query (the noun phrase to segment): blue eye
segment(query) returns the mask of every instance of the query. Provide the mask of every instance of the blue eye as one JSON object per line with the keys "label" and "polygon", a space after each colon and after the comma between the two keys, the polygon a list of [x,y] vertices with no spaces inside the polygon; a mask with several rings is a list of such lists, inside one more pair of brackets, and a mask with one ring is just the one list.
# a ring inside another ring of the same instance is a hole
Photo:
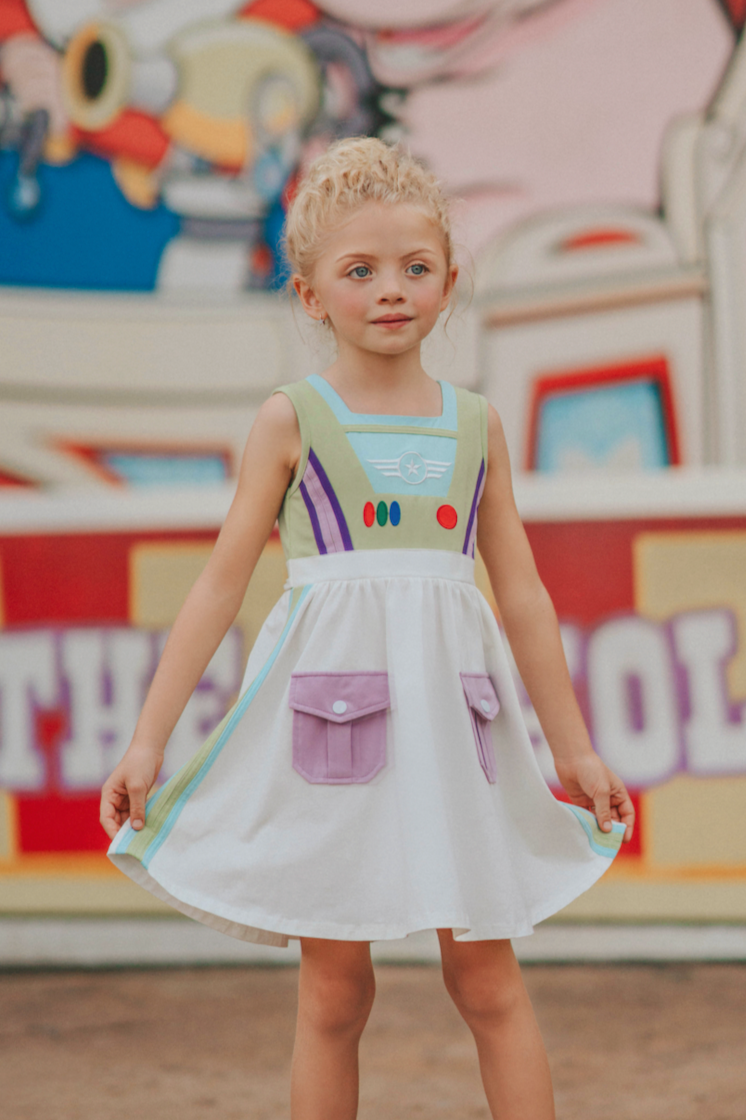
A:
{"label": "blue eye", "polygon": [[369,267],[360,265],[353,268],[349,274],[351,276],[362,279],[366,278],[370,271]]}
{"label": "blue eye", "polygon": [[410,266],[410,270],[413,275],[419,276],[423,275],[428,271],[425,265],[420,263],[417,263]]}

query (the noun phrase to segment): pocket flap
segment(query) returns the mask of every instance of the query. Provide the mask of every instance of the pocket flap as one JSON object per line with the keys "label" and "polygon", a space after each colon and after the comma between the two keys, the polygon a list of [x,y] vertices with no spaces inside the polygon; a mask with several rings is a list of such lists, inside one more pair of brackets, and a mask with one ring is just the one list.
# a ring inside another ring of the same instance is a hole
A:
{"label": "pocket flap", "polygon": [[488,720],[494,719],[500,708],[500,703],[489,675],[485,673],[460,673],[465,696],[470,707],[482,718]]}
{"label": "pocket flap", "polygon": [[291,674],[289,705],[292,709],[314,715],[340,724],[391,707],[387,672],[300,672]]}

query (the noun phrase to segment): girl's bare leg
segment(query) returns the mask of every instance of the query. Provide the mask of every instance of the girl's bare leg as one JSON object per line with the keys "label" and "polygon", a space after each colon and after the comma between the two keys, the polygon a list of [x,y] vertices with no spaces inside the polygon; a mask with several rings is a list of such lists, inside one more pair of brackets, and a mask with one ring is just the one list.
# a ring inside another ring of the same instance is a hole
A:
{"label": "girl's bare leg", "polygon": [[504,940],[465,942],[455,941],[450,930],[439,930],[445,984],[448,991],[475,1038],[483,1083],[493,1120],[554,1120],[555,1116],[551,1079],[545,1049],[510,941]]}
{"label": "girl's bare leg", "polygon": [[299,985],[299,1004],[291,1083],[291,1120],[354,1120],[357,1115],[359,1082],[358,1063],[358,1044],[373,1004],[375,984],[369,943],[303,938]]}

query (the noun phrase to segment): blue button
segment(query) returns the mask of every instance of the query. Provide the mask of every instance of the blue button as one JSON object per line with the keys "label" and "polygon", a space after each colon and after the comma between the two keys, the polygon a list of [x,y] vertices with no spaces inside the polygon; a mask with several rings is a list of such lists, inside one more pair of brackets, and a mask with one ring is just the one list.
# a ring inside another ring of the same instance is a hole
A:
{"label": "blue button", "polygon": [[401,511],[399,503],[395,501],[393,501],[390,506],[389,511],[389,515],[392,526],[396,526],[399,524],[401,517]]}

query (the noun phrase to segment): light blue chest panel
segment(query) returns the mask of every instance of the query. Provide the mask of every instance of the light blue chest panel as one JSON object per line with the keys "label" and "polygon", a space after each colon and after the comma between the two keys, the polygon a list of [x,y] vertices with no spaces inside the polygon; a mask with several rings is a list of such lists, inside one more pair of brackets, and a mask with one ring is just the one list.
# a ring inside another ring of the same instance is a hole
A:
{"label": "light blue chest panel", "polygon": [[[448,382],[440,381],[443,402],[442,415],[437,417],[417,417],[359,414],[352,412],[326,380],[315,374],[306,378],[326,401],[345,430],[345,434],[375,493],[445,497],[451,485],[456,456],[458,423],[456,393]],[[411,427],[432,429],[433,433],[359,430],[376,424],[407,429]]]}

